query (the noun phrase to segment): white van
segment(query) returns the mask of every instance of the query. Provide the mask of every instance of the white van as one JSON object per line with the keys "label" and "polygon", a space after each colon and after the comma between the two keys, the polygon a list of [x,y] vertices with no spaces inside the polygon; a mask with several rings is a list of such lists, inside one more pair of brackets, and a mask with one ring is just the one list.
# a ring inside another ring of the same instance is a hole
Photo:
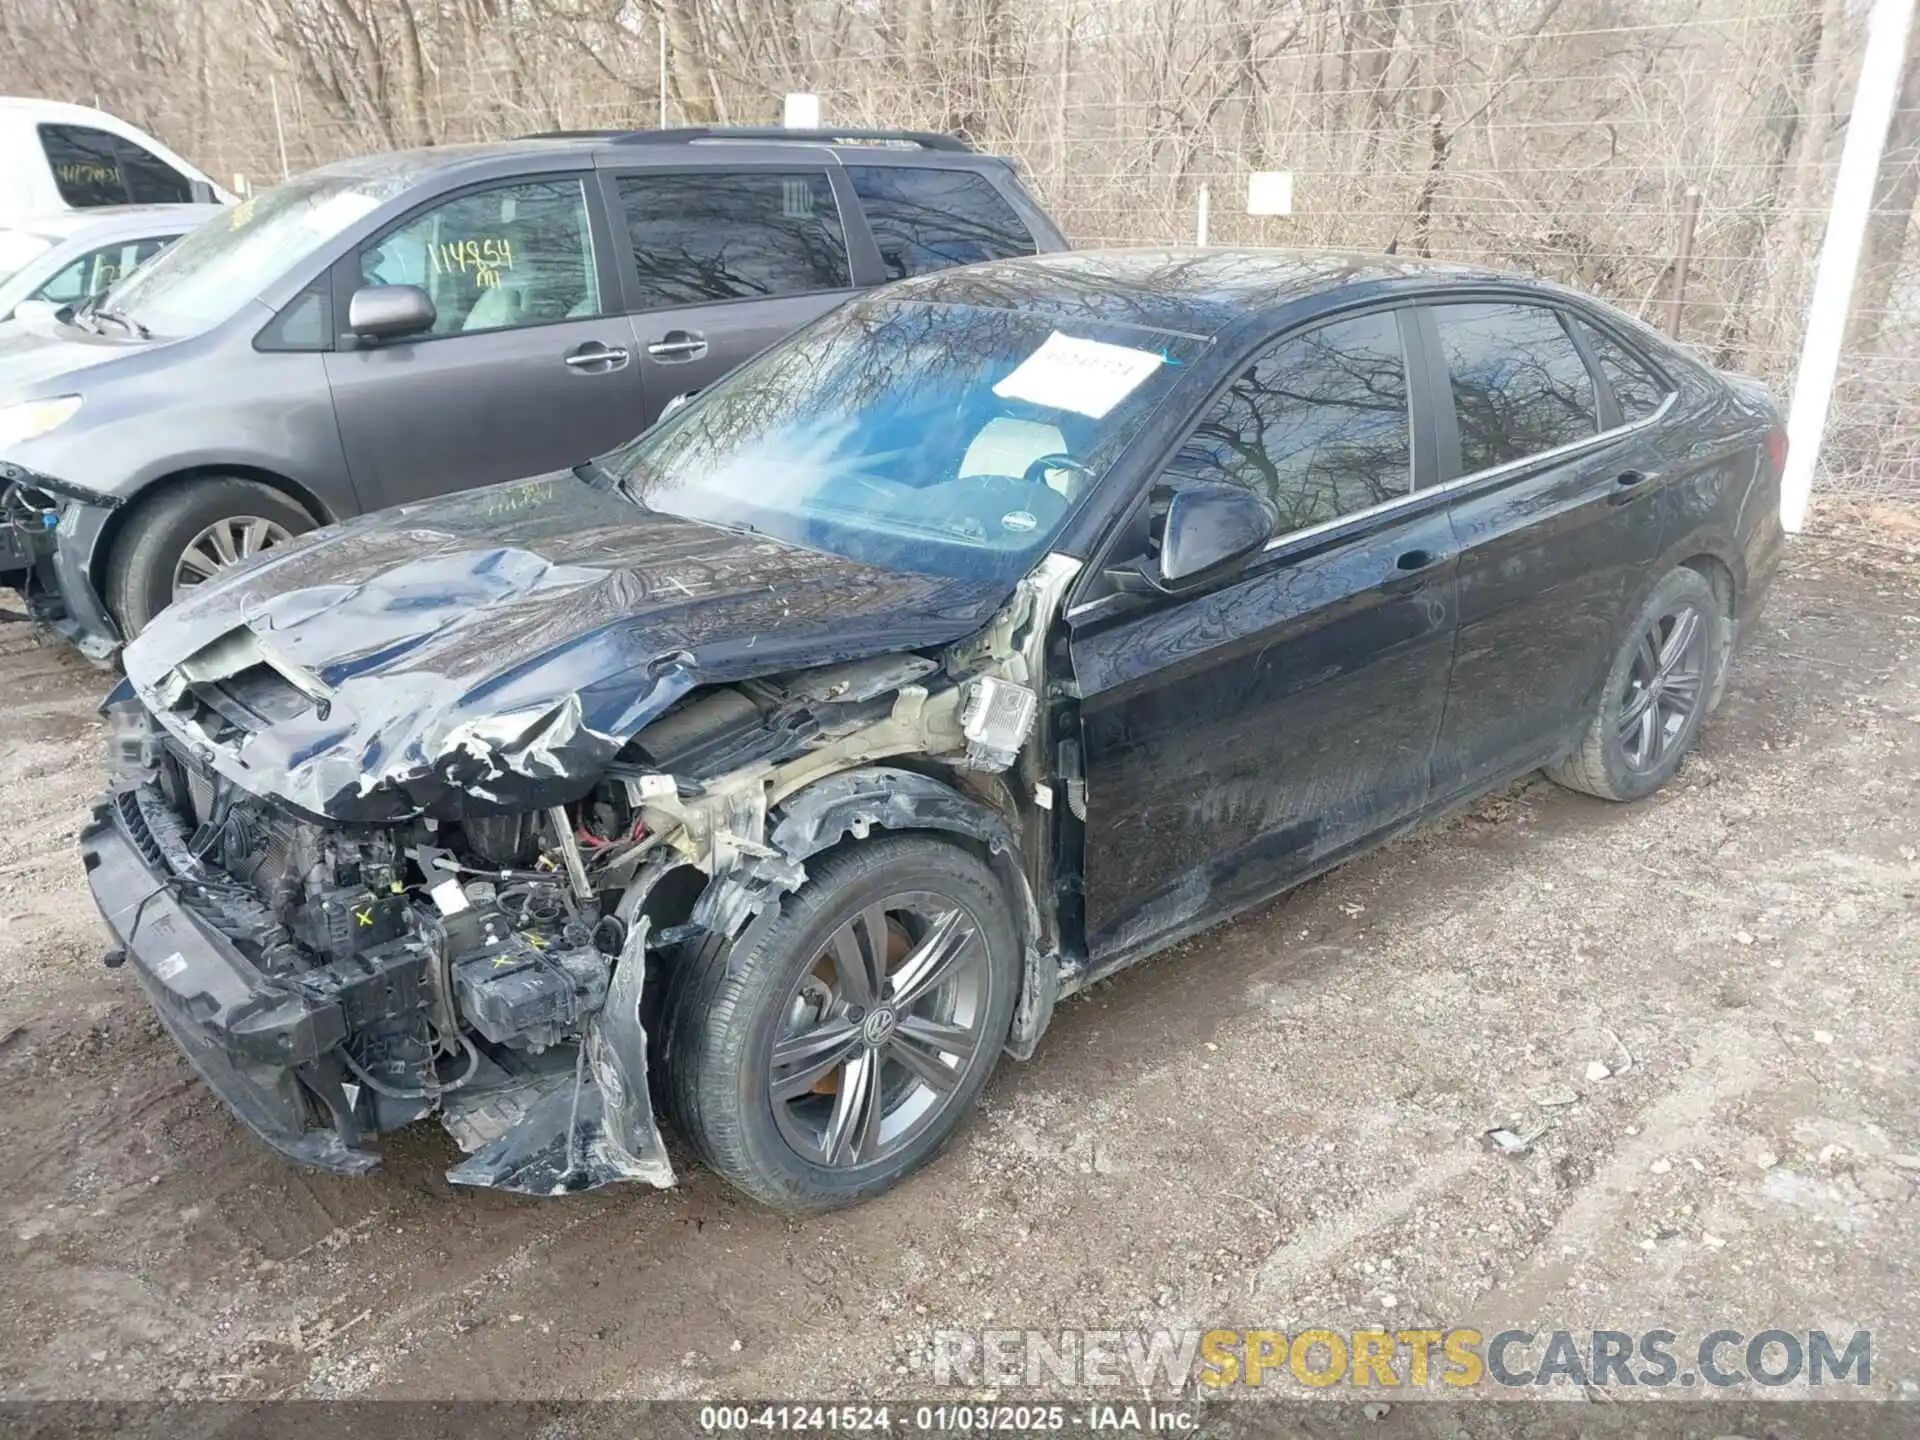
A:
{"label": "white van", "polygon": [[113,205],[206,202],[232,203],[235,197],[144,131],[95,108],[39,99],[0,97],[0,223],[24,216]]}

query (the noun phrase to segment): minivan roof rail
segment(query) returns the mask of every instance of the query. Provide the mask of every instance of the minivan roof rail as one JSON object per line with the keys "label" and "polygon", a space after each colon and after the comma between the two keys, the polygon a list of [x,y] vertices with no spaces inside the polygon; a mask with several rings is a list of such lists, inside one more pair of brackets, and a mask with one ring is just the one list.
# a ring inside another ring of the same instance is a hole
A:
{"label": "minivan roof rail", "polygon": [[974,147],[958,137],[941,133],[899,129],[833,128],[794,128],[775,126],[693,126],[662,129],[628,130],[562,130],[542,132],[522,137],[528,139],[602,139],[621,144],[667,144],[714,140],[798,141],[818,143],[876,143],[914,146],[922,149],[951,152],[974,153]]}

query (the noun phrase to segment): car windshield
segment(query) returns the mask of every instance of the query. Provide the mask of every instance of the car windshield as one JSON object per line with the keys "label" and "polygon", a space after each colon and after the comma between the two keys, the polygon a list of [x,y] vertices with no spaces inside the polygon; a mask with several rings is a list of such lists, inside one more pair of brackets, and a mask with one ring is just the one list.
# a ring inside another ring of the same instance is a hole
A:
{"label": "car windshield", "polygon": [[976,580],[1018,578],[1042,554],[1075,505],[1099,480],[1174,384],[1202,341],[1123,325],[1053,321],[1019,311],[877,299],[843,308],[766,353],[600,463],[648,509],[740,528],[877,566]]}
{"label": "car windshield", "polygon": [[110,290],[100,306],[126,315],[155,335],[173,337],[197,334],[228,318],[303,258],[402,189],[401,181],[315,174],[274,187],[236,205],[196,229]]}
{"label": "car windshield", "polygon": [[54,244],[53,238],[28,231],[5,229],[0,231],[0,285],[10,280]]}

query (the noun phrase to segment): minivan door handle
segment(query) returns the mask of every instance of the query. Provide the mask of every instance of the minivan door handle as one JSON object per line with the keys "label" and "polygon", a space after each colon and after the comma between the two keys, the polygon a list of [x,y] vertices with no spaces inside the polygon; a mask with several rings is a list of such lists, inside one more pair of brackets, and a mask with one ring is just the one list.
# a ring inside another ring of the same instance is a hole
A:
{"label": "minivan door handle", "polygon": [[577,372],[593,374],[607,373],[624,368],[629,361],[629,353],[625,348],[608,346],[598,341],[588,341],[563,356],[563,363]]}
{"label": "minivan door handle", "polygon": [[651,357],[666,363],[685,362],[705,356],[709,346],[703,333],[684,330],[673,330],[647,346],[647,354]]}
{"label": "minivan door handle", "polygon": [[1607,497],[1609,504],[1618,506],[1630,503],[1651,488],[1651,483],[1656,477],[1650,472],[1630,469],[1622,472],[1616,476],[1613,488]]}

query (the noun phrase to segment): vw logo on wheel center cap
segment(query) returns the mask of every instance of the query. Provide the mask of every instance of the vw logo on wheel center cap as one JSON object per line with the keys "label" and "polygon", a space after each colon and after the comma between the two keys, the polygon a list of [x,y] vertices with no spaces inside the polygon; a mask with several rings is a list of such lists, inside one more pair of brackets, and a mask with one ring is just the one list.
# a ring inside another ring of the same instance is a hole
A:
{"label": "vw logo on wheel center cap", "polygon": [[869,1047],[878,1047],[888,1040],[896,1028],[897,1021],[895,1011],[887,1007],[878,1007],[867,1014],[861,1025],[862,1038]]}

